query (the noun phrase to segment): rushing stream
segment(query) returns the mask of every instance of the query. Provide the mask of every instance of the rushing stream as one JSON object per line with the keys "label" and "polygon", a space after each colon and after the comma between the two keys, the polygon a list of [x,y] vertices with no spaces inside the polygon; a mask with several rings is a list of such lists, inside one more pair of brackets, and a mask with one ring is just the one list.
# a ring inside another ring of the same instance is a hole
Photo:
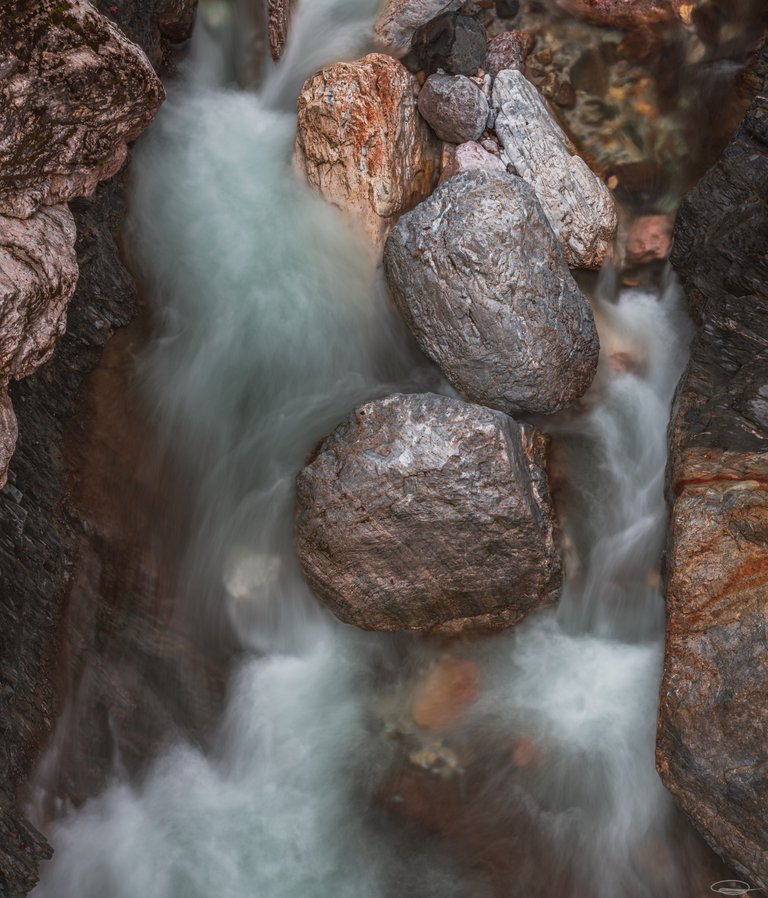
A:
{"label": "rushing stream", "polygon": [[[663,647],[663,612],[658,570],[665,525],[663,494],[665,433],[672,393],[684,363],[688,328],[674,284],[659,296],[626,289],[617,300],[596,298],[603,351],[598,379],[579,410],[543,424],[555,437],[568,549],[567,580],[559,606],[494,639],[448,644],[358,633],[322,612],[300,577],[292,546],[293,480],[308,451],[361,401],[397,390],[450,390],[417,351],[386,296],[380,274],[340,218],[295,178],[291,165],[295,97],[303,78],[323,63],[362,51],[375,9],[374,0],[315,0],[300,4],[288,52],[255,94],[230,88],[237,31],[230,6],[205,3],[186,72],[136,153],[129,237],[156,309],[157,333],[139,369],[167,448],[188,480],[197,526],[184,565],[186,598],[202,625],[216,632],[224,615],[249,651],[232,680],[227,706],[211,751],[179,744],[156,760],[139,783],[118,776],[104,793],[49,827],[55,853],[34,896],[46,898],[364,898],[530,895],[660,898],[684,895],[692,853],[654,768],[655,716]],[[479,697],[467,714],[438,738],[418,732],[407,714],[412,685],[447,657],[473,664],[480,681]],[[398,805],[409,806],[397,773],[410,765],[424,773],[434,804],[461,792],[461,805],[444,802],[437,838],[416,838],[411,821],[398,824]],[[498,859],[478,857],[495,839],[502,846]]]}

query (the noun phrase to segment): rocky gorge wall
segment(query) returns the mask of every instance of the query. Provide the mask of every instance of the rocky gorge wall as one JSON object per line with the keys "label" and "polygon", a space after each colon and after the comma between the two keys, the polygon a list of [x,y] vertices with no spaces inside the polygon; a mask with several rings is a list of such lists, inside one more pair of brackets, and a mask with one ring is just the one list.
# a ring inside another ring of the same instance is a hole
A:
{"label": "rocky gorge wall", "polygon": [[692,313],[699,323],[688,367],[679,385],[669,433],[668,491],[672,514],[666,564],[667,638],[656,760],[664,782],[713,847],[756,886],[768,886],[768,832],[765,815],[768,798],[768,762],[765,745],[768,688],[768,287],[768,48],[764,45],[753,68],[760,88],[742,124],[716,164],[684,199],[676,221],[672,263],[683,279]]}
{"label": "rocky gorge wall", "polygon": [[[8,415],[5,420],[2,465],[7,484],[0,494],[0,713],[3,733],[0,760],[0,893],[7,897],[26,893],[36,881],[37,860],[50,852],[41,839],[14,810],[17,786],[24,781],[61,707],[65,685],[58,669],[63,642],[61,627],[83,522],[73,512],[64,431],[77,411],[81,382],[100,360],[102,348],[116,328],[125,326],[137,312],[137,290],[117,250],[125,205],[125,162],[128,144],[147,126],[163,98],[162,85],[143,52],[87,3],[5,4],[0,43],[6,63],[0,85],[4,102],[0,123],[3,134],[0,233],[4,247],[0,260],[2,391]],[[123,3],[113,8],[132,35],[142,40],[156,65],[163,61],[162,27],[171,29],[172,14],[158,3]],[[63,241],[53,242],[52,216],[58,216]],[[195,10],[181,3],[176,10],[182,20]],[[173,34],[188,36],[190,26]]]}

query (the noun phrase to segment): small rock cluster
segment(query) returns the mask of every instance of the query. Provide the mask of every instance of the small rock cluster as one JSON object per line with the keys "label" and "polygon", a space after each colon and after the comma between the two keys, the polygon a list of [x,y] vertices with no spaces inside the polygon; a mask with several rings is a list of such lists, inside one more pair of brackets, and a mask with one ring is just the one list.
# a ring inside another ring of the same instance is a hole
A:
{"label": "small rock cluster", "polygon": [[[491,37],[469,4],[389,0],[374,31],[381,52],[323,69],[307,81],[298,100],[297,165],[311,184],[361,226],[382,258],[392,298],[424,353],[436,363],[462,400],[432,395],[392,396],[358,409],[322,445],[299,476],[296,539],[301,566],[316,594],[344,621],[369,629],[445,632],[510,626],[531,610],[556,601],[561,577],[557,530],[547,483],[544,439],[533,427],[516,423],[509,415],[555,413],[585,393],[595,375],[600,347],[591,310],[569,268],[599,268],[609,252],[616,227],[616,213],[610,191],[579,156],[537,92],[520,71],[533,42],[520,30]],[[516,16],[516,4],[501,3],[501,15]]]}

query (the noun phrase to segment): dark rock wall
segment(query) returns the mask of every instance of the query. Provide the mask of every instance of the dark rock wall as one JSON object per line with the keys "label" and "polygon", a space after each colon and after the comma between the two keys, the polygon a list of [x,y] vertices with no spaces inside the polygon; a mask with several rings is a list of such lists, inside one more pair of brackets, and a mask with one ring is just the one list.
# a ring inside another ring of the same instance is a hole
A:
{"label": "dark rock wall", "polygon": [[713,847],[754,885],[768,886],[768,670],[768,77],[768,50],[764,46],[753,70],[763,84],[738,131],[718,161],[683,201],[676,225],[672,261],[684,283],[694,315],[700,322],[689,365],[679,385],[670,430],[669,494],[673,509],[667,556],[667,638],[656,761],[663,780]]}

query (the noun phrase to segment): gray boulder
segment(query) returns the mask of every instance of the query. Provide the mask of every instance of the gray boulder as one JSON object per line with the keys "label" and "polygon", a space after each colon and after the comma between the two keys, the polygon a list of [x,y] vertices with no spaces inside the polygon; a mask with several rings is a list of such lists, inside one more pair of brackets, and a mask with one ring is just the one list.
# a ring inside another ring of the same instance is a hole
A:
{"label": "gray boulder", "polygon": [[518,70],[508,69],[500,72],[495,79],[492,98],[495,115],[495,130],[518,174],[532,185],[549,221],[562,243],[566,259],[572,268],[599,269],[610,250],[617,223],[617,215],[612,195],[607,187],[590,169],[584,160],[575,154],[567,136],[553,119],[535,87]]}
{"label": "gray boulder", "polygon": [[508,413],[523,412],[553,413],[586,392],[597,368],[599,343],[591,309],[573,279],[556,238],[531,187],[521,179],[501,171],[475,170],[462,172],[446,181],[426,200],[400,218],[386,242],[384,260],[387,279],[395,301],[423,351],[440,366],[447,379],[465,398]]}
{"label": "gray boulder", "polygon": [[296,545],[302,568],[315,593],[342,620],[365,629],[455,632],[469,628],[494,629],[513,625],[531,610],[556,601],[562,579],[554,515],[545,468],[546,439],[530,425],[520,425],[502,413],[435,394],[395,395],[361,406],[322,443],[316,455],[297,477]]}
{"label": "gray boulder", "polygon": [[440,139],[455,144],[477,140],[485,129],[488,117],[489,108],[487,100],[480,88],[464,75],[455,76],[436,74],[427,79],[418,97],[418,109],[422,116],[432,128]]}

